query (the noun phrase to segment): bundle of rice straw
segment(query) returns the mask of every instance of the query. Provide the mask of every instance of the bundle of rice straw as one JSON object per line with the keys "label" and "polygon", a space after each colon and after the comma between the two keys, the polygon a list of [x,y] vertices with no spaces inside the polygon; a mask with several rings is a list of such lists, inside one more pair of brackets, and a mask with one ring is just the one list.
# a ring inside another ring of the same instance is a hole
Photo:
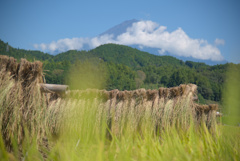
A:
{"label": "bundle of rice straw", "polygon": [[42,63],[39,61],[33,62],[29,62],[25,59],[23,59],[19,62],[15,59],[11,57],[0,55],[0,119],[0,131],[4,140],[6,148],[10,151],[12,150],[12,139],[17,137],[19,147],[22,143],[27,132],[29,136],[35,136],[37,135],[40,139],[44,134],[44,114],[46,110],[46,99],[44,95],[40,92],[38,84],[43,82],[42,67]]}

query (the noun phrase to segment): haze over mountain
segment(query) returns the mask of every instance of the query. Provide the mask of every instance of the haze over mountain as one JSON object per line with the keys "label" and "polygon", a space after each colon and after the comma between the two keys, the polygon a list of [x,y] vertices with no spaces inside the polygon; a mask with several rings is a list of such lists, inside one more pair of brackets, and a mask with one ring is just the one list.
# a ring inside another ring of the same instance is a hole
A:
{"label": "haze over mountain", "polygon": [[218,47],[220,45],[224,45],[224,40],[216,39],[214,44],[209,44],[207,40],[201,39],[194,39],[190,37],[185,33],[183,29],[179,28],[173,31],[167,31],[167,26],[162,26],[155,22],[151,21],[147,21],[132,19],[119,24],[102,33],[95,37],[91,38],[86,37],[74,38],[71,39],[67,38],[54,41],[49,44],[41,43],[43,44],[34,44],[35,48],[44,51],[49,52],[54,55],[69,50],[89,50],[97,47],[101,45],[110,43],[119,44],[130,46],[138,49],[144,51],[157,55],[168,55],[173,56],[185,61],[190,60],[200,62],[204,62],[211,65],[227,63]]}

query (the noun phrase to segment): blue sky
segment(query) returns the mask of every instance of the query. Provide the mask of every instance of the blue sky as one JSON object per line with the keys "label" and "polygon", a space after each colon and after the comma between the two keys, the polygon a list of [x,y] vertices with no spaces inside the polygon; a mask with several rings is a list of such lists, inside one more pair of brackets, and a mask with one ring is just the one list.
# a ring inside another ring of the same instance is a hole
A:
{"label": "blue sky", "polygon": [[[36,49],[36,44],[50,44],[62,39],[83,38],[92,38],[97,36],[108,29],[126,20],[135,19],[141,20],[145,22],[150,21],[159,26],[156,29],[161,26],[165,26],[166,33],[174,33],[180,28],[183,33],[192,40],[204,40],[206,44],[212,47],[210,50],[219,50],[221,56],[228,61],[236,63],[240,63],[240,22],[239,18],[240,12],[240,1],[236,0],[201,0],[197,1],[189,0],[167,0],[169,1],[153,0],[144,1],[138,0],[124,0],[118,1],[110,0],[92,1],[94,0],[82,1],[61,0],[55,1],[43,0],[39,1],[35,0],[2,0],[0,3],[0,15],[2,16],[0,26],[0,39],[17,48],[30,49]],[[172,45],[165,50],[175,51],[179,51]]]}

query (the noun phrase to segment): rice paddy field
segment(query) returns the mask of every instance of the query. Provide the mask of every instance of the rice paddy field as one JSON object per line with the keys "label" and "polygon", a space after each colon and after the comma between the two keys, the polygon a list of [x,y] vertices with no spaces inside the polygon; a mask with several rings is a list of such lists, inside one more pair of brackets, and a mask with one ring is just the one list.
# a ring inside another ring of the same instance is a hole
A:
{"label": "rice paddy field", "polygon": [[[144,89],[132,91],[117,91],[119,90],[107,91],[92,90],[84,91],[71,91],[63,97],[58,97],[51,94],[42,93],[38,84],[42,82],[42,70],[40,62],[30,63],[24,60],[17,64],[13,59],[8,59],[8,64],[0,63],[0,82],[0,160],[64,160],[91,160],[107,161],[114,160],[129,160],[133,161],[148,160],[222,160],[240,160],[240,129],[238,125],[240,112],[239,101],[240,96],[239,79],[239,73],[229,72],[230,81],[226,84],[225,109],[226,117],[216,118],[216,107],[212,105],[199,106],[192,99],[195,93],[197,87],[194,85],[181,85],[177,87],[169,89],[161,89],[149,91]],[[7,61],[4,57],[0,59]]]}

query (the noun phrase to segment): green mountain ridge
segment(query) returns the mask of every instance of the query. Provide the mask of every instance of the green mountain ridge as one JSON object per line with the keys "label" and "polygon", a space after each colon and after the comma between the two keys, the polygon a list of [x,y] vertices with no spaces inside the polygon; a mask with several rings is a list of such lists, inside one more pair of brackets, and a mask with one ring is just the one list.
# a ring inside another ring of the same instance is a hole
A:
{"label": "green mountain ridge", "polygon": [[[128,46],[113,44],[108,44],[102,45],[94,49],[87,51],[70,50],[54,56],[43,52],[19,49],[14,48],[0,40],[0,54],[11,56],[19,60],[21,58],[25,58],[30,61],[39,60],[43,62],[45,75],[48,84],[49,83],[68,84],[69,71],[73,69],[79,74],[84,74],[87,69],[82,67],[87,65],[91,66],[95,66],[94,70],[99,68],[107,70],[105,89],[110,90],[114,89],[125,90],[132,90],[138,88],[154,89],[161,87],[168,87],[177,86],[184,83],[193,83],[198,85],[199,98],[204,104],[204,99],[216,101],[222,101],[222,92],[224,87],[224,83],[227,80],[226,75],[228,68],[232,68],[235,70],[240,71],[240,64],[235,64],[229,63],[221,65],[209,66],[204,63],[200,63],[189,61],[184,62],[171,56],[159,56],[150,54]],[[90,84],[89,88],[94,88],[94,80],[84,80]],[[76,66],[80,69],[75,70]],[[79,89],[83,89],[83,87],[79,87]]]}
{"label": "green mountain ridge", "polygon": [[24,58],[28,59],[29,61],[40,60],[45,60],[53,58],[53,56],[49,54],[39,51],[35,50],[30,50],[18,49],[14,48],[7,43],[4,43],[1,39],[0,42],[0,54],[2,55],[6,55],[11,56],[19,60],[19,59]]}
{"label": "green mountain ridge", "polygon": [[136,69],[136,68],[151,65],[161,66],[166,65],[173,64],[177,66],[183,65],[185,63],[184,62],[173,57],[169,56],[159,56],[150,54],[127,46],[114,44],[106,44],[98,47],[89,51],[84,51],[70,50],[66,52],[61,53],[55,56],[54,56],[53,60],[56,61],[61,61],[68,60],[72,63],[73,63],[78,59],[86,59],[92,57],[97,57],[104,60],[104,61],[118,64],[122,64],[130,67]]}

